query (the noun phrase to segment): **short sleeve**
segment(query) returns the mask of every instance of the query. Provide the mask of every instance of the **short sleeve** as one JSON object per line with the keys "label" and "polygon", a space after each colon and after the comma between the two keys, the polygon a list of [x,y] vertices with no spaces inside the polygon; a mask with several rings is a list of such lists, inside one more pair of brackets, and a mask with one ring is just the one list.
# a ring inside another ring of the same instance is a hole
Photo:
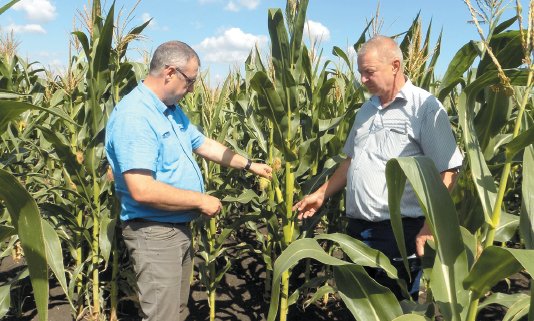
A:
{"label": "short sleeve", "polygon": [[193,151],[194,150],[198,149],[204,142],[205,140],[205,136],[198,130],[197,126],[191,124],[188,129],[189,129],[189,136],[191,143]]}
{"label": "short sleeve", "polygon": [[448,116],[446,112],[437,99],[434,100],[425,107],[425,113],[422,120],[420,138],[421,136],[421,146],[424,155],[432,159],[439,172],[462,166],[463,157],[457,146],[457,144],[453,134]]}
{"label": "short sleeve", "polygon": [[148,119],[137,115],[127,115],[123,114],[115,120],[113,128],[111,140],[120,172],[123,173],[132,169],[146,169],[155,172],[157,168],[158,148],[158,140],[156,134],[150,125]]}

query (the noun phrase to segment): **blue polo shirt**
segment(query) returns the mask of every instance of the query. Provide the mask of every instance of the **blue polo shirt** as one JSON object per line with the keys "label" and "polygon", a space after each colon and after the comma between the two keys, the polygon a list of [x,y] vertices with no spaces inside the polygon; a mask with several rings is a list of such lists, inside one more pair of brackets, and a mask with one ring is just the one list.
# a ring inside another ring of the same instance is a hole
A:
{"label": "blue polo shirt", "polygon": [[205,139],[204,135],[191,123],[179,106],[175,105],[169,108],[148,88],[142,82],[134,89],[119,102],[112,112],[106,128],[106,135],[105,144],[106,154],[114,174],[116,193],[121,203],[121,220],[127,220],[135,218],[143,218],[155,221],[173,223],[190,221],[200,214],[196,211],[166,211],[140,204],[132,198],[125,183],[123,174],[128,170],[137,169],[150,170],[156,180],[181,189],[200,192],[204,192],[203,180],[202,175],[197,163],[193,157],[193,151],[201,146]]}

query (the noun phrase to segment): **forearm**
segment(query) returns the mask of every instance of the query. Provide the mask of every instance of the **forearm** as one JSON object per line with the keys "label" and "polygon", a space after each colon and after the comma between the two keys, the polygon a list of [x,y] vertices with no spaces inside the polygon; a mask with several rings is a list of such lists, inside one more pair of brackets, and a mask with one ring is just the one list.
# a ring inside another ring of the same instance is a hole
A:
{"label": "forearm", "polygon": [[226,167],[230,167],[238,169],[243,169],[246,165],[248,160],[247,158],[236,153],[227,147],[220,143],[214,140],[206,138],[205,142],[197,149],[194,152],[207,160],[212,161]]}
{"label": "forearm", "polygon": [[156,180],[149,174],[144,171],[140,171],[132,170],[124,174],[125,181],[131,196],[136,201],[141,204],[158,209],[169,211],[196,210],[201,207],[205,195],[199,192],[180,189]]}
{"label": "forearm", "polygon": [[346,159],[342,161],[334,173],[329,180],[322,185],[316,192],[322,194],[325,200],[326,199],[345,188],[347,180],[347,173],[352,159],[347,157]]}

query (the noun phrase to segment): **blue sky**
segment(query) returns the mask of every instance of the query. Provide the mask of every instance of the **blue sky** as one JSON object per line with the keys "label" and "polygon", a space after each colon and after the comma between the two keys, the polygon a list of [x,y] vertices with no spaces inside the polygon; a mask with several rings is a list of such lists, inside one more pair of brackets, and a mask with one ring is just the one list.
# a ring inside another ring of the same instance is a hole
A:
{"label": "blue sky", "polygon": [[[152,22],[144,33],[145,39],[134,43],[130,46],[133,50],[127,56],[138,61],[142,52],[151,52],[162,42],[169,40],[183,40],[197,50],[202,61],[202,70],[209,70],[213,82],[223,79],[231,68],[241,67],[251,48],[256,44],[263,48],[268,48],[268,36],[267,20],[268,8],[285,8],[286,0],[141,0],[134,10],[135,0],[116,0],[116,10],[122,9],[123,22],[128,13],[134,8],[128,30],[152,17]],[[88,0],[23,0],[6,12],[0,18],[0,27],[3,34],[12,30],[19,43],[18,54],[32,61],[37,61],[54,69],[66,65],[68,58],[68,43],[73,26],[80,17],[80,13],[90,4]],[[441,29],[443,29],[442,48],[436,72],[438,76],[443,74],[456,51],[469,40],[480,40],[474,25],[466,23],[471,19],[468,8],[462,0],[433,1],[429,0],[381,0],[379,6],[380,17],[382,21],[381,34],[392,35],[406,31],[419,11],[425,28],[432,21],[432,44],[434,44]],[[334,45],[346,50],[357,40],[367,23],[376,14],[378,1],[340,0],[310,0],[307,17],[311,36],[321,39],[320,46],[324,51],[326,58],[330,58],[330,53]],[[501,20],[514,14],[514,9],[511,5]],[[107,10],[112,2],[102,0],[103,7]],[[9,1],[0,0],[0,7]]]}

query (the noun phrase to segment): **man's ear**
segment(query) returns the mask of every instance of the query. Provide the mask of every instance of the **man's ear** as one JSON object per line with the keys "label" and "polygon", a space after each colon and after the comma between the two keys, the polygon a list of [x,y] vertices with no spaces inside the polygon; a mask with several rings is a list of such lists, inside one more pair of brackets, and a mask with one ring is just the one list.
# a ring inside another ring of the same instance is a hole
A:
{"label": "man's ear", "polygon": [[173,69],[169,67],[166,66],[162,71],[162,73],[163,73],[166,80],[170,80],[171,78],[174,73]]}
{"label": "man's ear", "polygon": [[400,64],[401,64],[399,59],[394,59],[392,63],[393,72],[396,74],[397,73],[400,71]]}

